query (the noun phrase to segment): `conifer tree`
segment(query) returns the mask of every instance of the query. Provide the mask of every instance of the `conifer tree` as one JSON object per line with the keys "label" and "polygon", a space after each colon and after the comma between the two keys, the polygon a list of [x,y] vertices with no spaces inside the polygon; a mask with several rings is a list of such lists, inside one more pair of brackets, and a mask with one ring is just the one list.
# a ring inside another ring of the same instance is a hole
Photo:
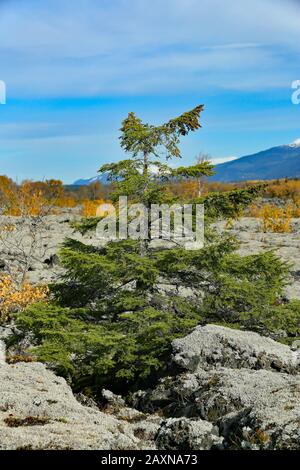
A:
{"label": "conifer tree", "polygon": [[205,106],[201,105],[161,125],[157,126],[144,123],[132,111],[122,123],[120,140],[121,146],[127,153],[131,154],[131,158],[114,163],[103,165],[99,171],[108,175],[108,179],[115,182],[115,190],[111,196],[116,203],[119,196],[128,196],[133,201],[143,203],[148,213],[148,240],[141,240],[141,253],[146,253],[151,231],[150,208],[153,203],[160,203],[170,202],[170,195],[168,195],[166,183],[172,178],[182,176],[189,178],[191,174],[199,176],[209,176],[213,174],[212,170],[213,166],[208,162],[190,167],[181,167],[175,170],[167,164],[172,159],[178,159],[182,157],[179,145],[180,138],[198,130],[201,126],[200,121],[200,116]]}
{"label": "conifer tree", "polygon": [[173,158],[178,159],[182,157],[179,146],[180,138],[194,132],[200,128],[200,116],[205,106],[199,105],[192,110],[184,113],[178,117],[158,126],[143,123],[134,113],[129,113],[127,118],[122,123],[120,140],[121,146],[126,152],[131,154],[131,159],[123,160],[116,163],[106,164],[101,167],[99,171],[108,173],[108,180],[116,182],[116,190],[112,197],[117,198],[120,194],[132,197],[133,199],[143,203],[148,207],[152,203],[166,201],[166,187],[161,183],[175,176],[183,175],[188,177],[192,174],[209,176],[213,174],[212,170],[213,166],[207,162],[187,168],[181,167],[175,170],[166,164]]}

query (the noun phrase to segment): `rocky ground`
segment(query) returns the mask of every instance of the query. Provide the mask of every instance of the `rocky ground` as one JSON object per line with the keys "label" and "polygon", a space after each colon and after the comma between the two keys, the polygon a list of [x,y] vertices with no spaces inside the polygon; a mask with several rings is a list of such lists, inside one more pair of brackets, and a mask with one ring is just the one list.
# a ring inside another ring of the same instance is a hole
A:
{"label": "rocky ground", "polygon": [[123,399],[106,390],[102,392],[105,405],[100,410],[92,400],[82,396],[75,397],[63,378],[56,376],[43,365],[38,363],[21,363],[9,365],[2,360],[0,364],[0,449],[133,449],[190,450],[225,449],[300,449],[300,354],[288,347],[254,333],[240,331],[213,325],[197,327],[188,337],[173,342],[173,364],[179,373],[162,379],[155,389],[137,392],[130,399],[130,409]]}
{"label": "rocky ground", "polygon": [[[48,283],[58,278],[63,272],[58,262],[57,251],[67,236],[88,244],[100,244],[93,231],[83,236],[70,226],[70,222],[76,220],[77,216],[70,211],[65,214],[45,217],[40,226],[36,228],[30,222],[14,217],[0,217],[0,271],[22,271],[27,261],[29,260],[26,276],[31,283]],[[245,217],[234,223],[229,232],[237,236],[241,243],[239,254],[246,255],[272,249],[276,250],[280,257],[291,264],[291,271],[290,284],[286,289],[287,299],[296,298],[300,299],[300,219],[294,219],[292,223],[292,232],[283,234],[277,233],[262,233],[257,219]],[[216,224],[217,229],[222,231],[226,230],[224,221]],[[15,230],[11,232],[3,229],[3,228],[14,224]]]}
{"label": "rocky ground", "polygon": [[47,216],[36,220],[29,218],[25,218],[4,216],[0,216],[0,270],[7,272],[11,272],[15,275],[21,275],[26,270],[26,279],[33,284],[42,283],[48,283],[58,279],[63,271],[59,265],[57,253],[61,245],[66,238],[72,238],[88,244],[95,244],[98,242],[92,232],[83,236],[76,230],[71,227],[71,222],[78,220],[78,216],[70,210],[64,214]]}
{"label": "rocky ground", "polygon": [[[74,396],[64,379],[56,376],[39,363],[20,363],[13,365],[2,364],[0,368],[1,391],[0,396],[0,450],[60,449],[91,450],[89,449],[115,450],[152,448],[154,444],[153,435],[158,427],[153,419],[147,422],[147,417],[137,411],[131,414],[124,415],[123,419],[118,419],[110,413],[104,413],[97,409],[81,405]],[[151,424],[154,430],[152,435]]]}
{"label": "rocky ground", "polygon": [[[300,449],[300,356],[296,350],[252,332],[235,330],[215,325],[206,325],[195,329],[190,335],[173,343],[173,376],[163,378],[154,389],[136,392],[127,403],[107,390],[102,392],[103,402],[101,409],[90,399],[81,395],[74,396],[64,379],[56,376],[40,363],[21,363],[10,365],[5,363],[5,336],[8,330],[0,327],[0,449],[153,449],[170,450],[237,449]],[[75,216],[64,214],[46,218],[38,228],[22,219],[2,217],[0,221],[0,269],[4,272],[22,272],[28,259],[26,278],[33,283],[47,283],[58,278],[63,272],[57,257],[58,248],[67,236],[92,244],[98,243],[93,234],[82,236],[72,228],[69,223]],[[239,252],[244,255],[274,248],[282,258],[291,263],[290,285],[286,289],[287,298],[300,298],[300,219],[294,219],[292,234],[263,234],[256,219],[244,218],[234,223],[230,231],[242,241]],[[165,291],[182,287],[162,284],[157,287]],[[218,223],[217,230],[225,230],[224,224]],[[13,223],[15,230],[8,229]]]}

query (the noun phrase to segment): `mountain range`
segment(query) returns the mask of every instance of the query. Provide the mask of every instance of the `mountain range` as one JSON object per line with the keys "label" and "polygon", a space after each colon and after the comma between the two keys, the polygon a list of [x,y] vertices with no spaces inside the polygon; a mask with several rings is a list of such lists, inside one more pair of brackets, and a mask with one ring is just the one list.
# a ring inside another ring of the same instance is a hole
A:
{"label": "mountain range", "polygon": [[295,177],[300,177],[300,139],[299,139],[290,144],[278,146],[249,155],[217,165],[214,167],[215,175],[209,181],[231,182],[235,182],[253,180],[266,180]]}
{"label": "mountain range", "polygon": [[104,173],[105,174],[98,175],[94,177],[87,179],[80,179],[76,180],[73,184],[75,186],[84,186],[97,182],[99,182],[103,184],[108,184],[108,178],[106,174]]}
{"label": "mountain range", "polygon": [[[215,175],[209,178],[210,181],[231,182],[235,182],[253,180],[266,180],[296,177],[300,177],[300,139],[298,139],[290,144],[273,147],[269,149],[261,151],[257,153],[245,156],[220,164],[216,165],[214,169]],[[73,183],[77,186],[88,185],[99,180],[103,184],[108,184],[107,175],[102,174],[89,179],[79,179]]]}

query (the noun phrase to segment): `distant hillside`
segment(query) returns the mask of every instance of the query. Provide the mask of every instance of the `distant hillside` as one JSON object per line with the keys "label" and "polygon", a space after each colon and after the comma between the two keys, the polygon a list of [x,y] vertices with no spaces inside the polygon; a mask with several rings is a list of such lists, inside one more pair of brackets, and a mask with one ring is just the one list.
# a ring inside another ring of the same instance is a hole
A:
{"label": "distant hillside", "polygon": [[104,172],[104,174],[100,175],[87,179],[79,179],[72,184],[75,186],[85,186],[98,181],[103,184],[108,184],[108,181],[107,176]]}
{"label": "distant hillside", "polygon": [[[277,146],[254,154],[242,157],[231,161],[216,165],[215,170],[216,174],[208,179],[210,181],[231,182],[235,182],[251,180],[265,180],[278,179],[288,177],[300,177],[300,138],[294,142],[288,145]],[[107,174],[103,174],[87,179],[79,179],[72,184],[75,186],[81,186],[88,185],[99,180],[102,184],[108,184]]]}
{"label": "distant hillside", "polygon": [[212,181],[229,182],[234,182],[250,180],[265,180],[289,177],[300,177],[300,139],[290,144],[271,148],[252,155],[245,156],[232,161],[216,165],[215,170],[216,174],[208,180]]}

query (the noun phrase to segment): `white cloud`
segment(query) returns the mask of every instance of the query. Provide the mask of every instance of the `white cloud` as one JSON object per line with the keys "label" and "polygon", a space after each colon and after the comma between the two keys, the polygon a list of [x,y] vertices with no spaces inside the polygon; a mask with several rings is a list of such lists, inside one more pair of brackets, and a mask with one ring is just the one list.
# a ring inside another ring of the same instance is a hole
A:
{"label": "white cloud", "polygon": [[229,156],[227,157],[218,157],[212,158],[212,163],[216,165],[219,164],[226,162],[232,161],[238,158],[239,157],[233,156]]}
{"label": "white cloud", "polygon": [[284,87],[296,67],[291,59],[300,50],[299,9],[295,3],[285,0],[246,0],[238,2],[234,0],[156,0],[100,0],[46,0],[4,1],[0,5],[0,52],[1,74],[7,83],[9,91],[13,96],[92,96],[197,90],[209,87],[240,89],[244,87],[262,89],[272,86],[274,75],[278,87]]}

